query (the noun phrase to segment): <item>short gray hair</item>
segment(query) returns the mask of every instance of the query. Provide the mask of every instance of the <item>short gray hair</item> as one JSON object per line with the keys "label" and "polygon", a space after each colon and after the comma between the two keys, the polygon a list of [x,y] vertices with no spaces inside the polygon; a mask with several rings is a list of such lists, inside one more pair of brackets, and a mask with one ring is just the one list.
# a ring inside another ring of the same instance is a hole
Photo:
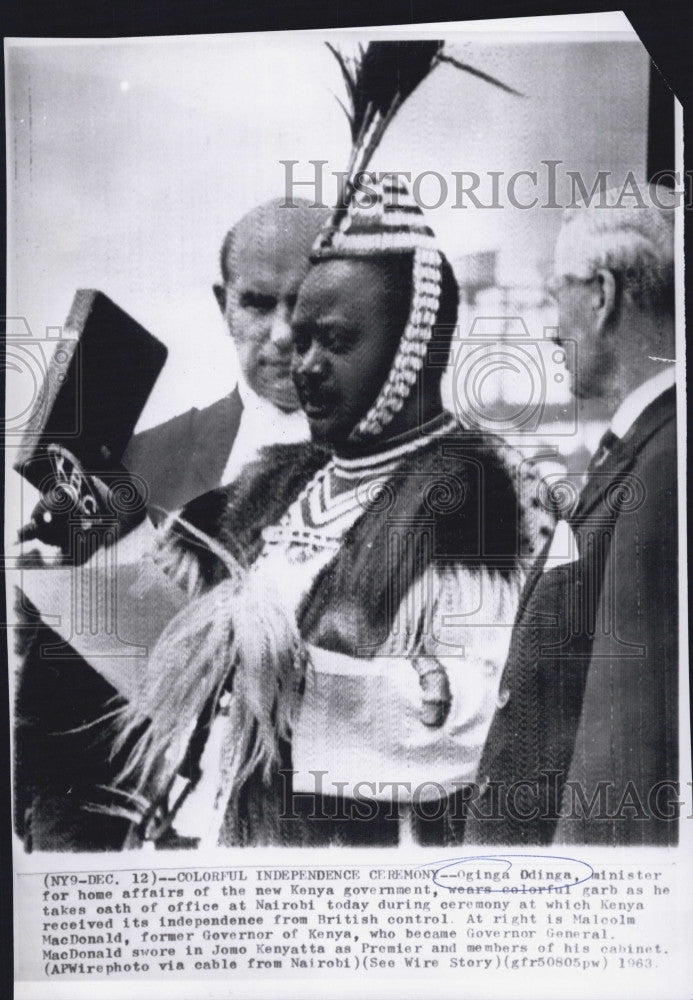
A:
{"label": "short gray hair", "polygon": [[619,192],[607,192],[607,197],[598,203],[573,206],[565,210],[556,248],[555,259],[557,275],[587,279],[602,267],[613,273],[620,287],[643,312],[674,315],[674,207],[659,207],[667,204],[665,193],[659,187],[648,190],[649,199],[638,207],[623,206],[615,199]]}

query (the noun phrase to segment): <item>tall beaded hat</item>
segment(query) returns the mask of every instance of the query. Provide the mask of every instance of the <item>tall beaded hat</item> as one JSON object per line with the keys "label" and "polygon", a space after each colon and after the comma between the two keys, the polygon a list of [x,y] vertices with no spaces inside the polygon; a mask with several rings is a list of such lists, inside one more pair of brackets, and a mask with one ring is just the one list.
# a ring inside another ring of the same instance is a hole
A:
{"label": "tall beaded hat", "polygon": [[[417,380],[424,364],[440,303],[442,276],[442,258],[433,231],[426,223],[423,213],[399,175],[387,174],[375,176],[366,172],[373,155],[399,108],[439,63],[447,63],[481,78],[511,93],[516,91],[483,72],[444,53],[442,41],[404,42],[370,42],[351,60],[328,45],[338,61],[346,84],[351,108],[346,111],[351,130],[352,148],[339,202],[313,247],[311,263],[337,258],[373,258],[408,253],[413,257],[412,294],[408,319],[390,371],[373,405],[352,431],[352,438],[359,439],[378,435],[401,409]],[[364,175],[368,181],[367,199],[357,200],[356,195]]]}

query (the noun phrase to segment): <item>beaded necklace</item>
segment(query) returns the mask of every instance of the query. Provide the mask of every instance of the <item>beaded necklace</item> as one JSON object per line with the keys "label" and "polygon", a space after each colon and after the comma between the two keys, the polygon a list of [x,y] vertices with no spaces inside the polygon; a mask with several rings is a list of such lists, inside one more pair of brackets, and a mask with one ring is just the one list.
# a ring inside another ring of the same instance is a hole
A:
{"label": "beaded necklace", "polygon": [[334,455],[304,488],[278,524],[264,529],[265,554],[268,546],[279,545],[287,549],[293,546],[305,546],[312,550],[326,548],[336,552],[346,531],[368,510],[378,509],[380,503],[386,502],[393,490],[387,479],[407,456],[428,446],[432,440],[452,432],[458,426],[455,417],[446,413],[439,416],[414,432],[394,440],[381,450],[353,457]]}

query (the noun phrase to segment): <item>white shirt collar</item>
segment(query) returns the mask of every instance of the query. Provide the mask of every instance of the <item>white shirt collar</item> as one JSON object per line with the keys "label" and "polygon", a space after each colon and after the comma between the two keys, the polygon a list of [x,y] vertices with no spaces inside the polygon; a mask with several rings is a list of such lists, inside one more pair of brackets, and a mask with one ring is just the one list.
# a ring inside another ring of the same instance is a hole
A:
{"label": "white shirt collar", "polygon": [[243,406],[240,422],[221,481],[222,485],[230,482],[237,477],[245,465],[257,458],[261,448],[275,444],[292,444],[309,440],[310,434],[307,419],[302,409],[289,413],[282,411],[254,391],[243,377],[239,375],[237,387]]}
{"label": "white shirt collar", "polygon": [[647,407],[664,392],[675,384],[675,363],[667,363],[663,370],[640,385],[627,396],[618,407],[610,423],[610,429],[619,438],[623,438]]}
{"label": "white shirt collar", "polygon": [[283,413],[268,400],[262,397],[254,391],[241,372],[239,373],[237,381],[237,390],[242,401],[244,410],[260,411],[269,410],[274,414],[279,413]]}

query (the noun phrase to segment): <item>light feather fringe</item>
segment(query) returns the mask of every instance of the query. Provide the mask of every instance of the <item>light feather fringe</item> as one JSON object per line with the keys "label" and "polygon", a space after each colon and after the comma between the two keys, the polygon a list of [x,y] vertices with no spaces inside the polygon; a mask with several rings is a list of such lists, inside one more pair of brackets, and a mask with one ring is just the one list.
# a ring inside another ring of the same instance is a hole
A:
{"label": "light feather fringe", "polygon": [[[125,787],[135,782],[136,794],[144,794],[152,802],[162,799],[181,765],[202,712],[211,700],[213,719],[222,692],[230,689],[227,732],[222,763],[223,787],[234,802],[249,777],[258,771],[267,785],[279,760],[279,740],[289,740],[299,704],[308,659],[293,615],[286,610],[272,583],[259,573],[246,571],[223,548],[220,552],[232,576],[197,597],[176,615],[161,635],[149,658],[139,697],[128,704],[122,712],[114,749],[117,753],[136,740],[116,783]],[[194,528],[195,538],[214,552],[219,545]]]}
{"label": "light feather fringe", "polygon": [[[220,564],[224,566],[230,578],[240,585],[248,566],[245,554],[239,547],[234,556],[227,548],[177,513],[172,513],[158,531],[151,555],[152,560],[165,575],[180,587],[190,598],[200,596],[207,588],[201,571],[197,552],[208,552],[216,556]],[[186,533],[181,536],[180,529]]]}

